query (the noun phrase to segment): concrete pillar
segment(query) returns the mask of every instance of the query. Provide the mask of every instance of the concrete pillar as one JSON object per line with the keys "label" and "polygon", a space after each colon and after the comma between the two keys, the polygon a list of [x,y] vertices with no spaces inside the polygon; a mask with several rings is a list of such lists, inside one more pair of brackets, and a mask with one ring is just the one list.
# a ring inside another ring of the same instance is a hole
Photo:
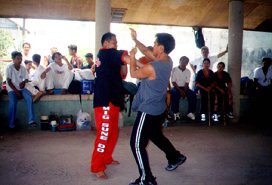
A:
{"label": "concrete pillar", "polygon": [[240,117],[240,83],[241,73],[242,55],[243,33],[243,1],[241,0],[230,0],[229,5],[229,17],[228,48],[228,72],[229,72],[232,79],[232,83],[233,85],[232,89],[233,97],[233,112],[235,117],[234,122],[238,122]]}
{"label": "concrete pillar", "polygon": [[111,0],[96,0],[96,13],[95,21],[96,19],[95,30],[95,35],[96,39],[95,46],[95,58],[96,60],[96,56],[99,50],[102,46],[101,45],[101,38],[103,34],[110,31],[111,15]]}

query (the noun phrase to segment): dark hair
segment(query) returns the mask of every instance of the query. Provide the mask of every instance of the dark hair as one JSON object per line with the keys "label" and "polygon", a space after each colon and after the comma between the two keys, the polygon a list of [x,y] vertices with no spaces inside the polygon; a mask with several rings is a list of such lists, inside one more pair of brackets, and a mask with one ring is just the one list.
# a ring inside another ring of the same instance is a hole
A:
{"label": "dark hair", "polygon": [[204,64],[204,61],[208,61],[210,64],[210,59],[208,58],[204,58],[203,61]]}
{"label": "dark hair", "polygon": [[26,45],[29,45],[30,49],[31,47],[30,43],[26,42],[25,41],[22,45],[23,48],[25,44]]}
{"label": "dark hair", "polygon": [[102,46],[105,41],[109,41],[114,37],[116,37],[116,35],[110,32],[108,32],[104,34],[101,39],[101,42]]}
{"label": "dark hair", "polygon": [[13,59],[17,56],[22,56],[22,54],[21,53],[17,51],[13,51],[11,54],[12,59]]}
{"label": "dark hair", "polygon": [[272,62],[272,59],[267,57],[266,57],[262,59],[262,63],[266,61],[268,62]]}
{"label": "dark hair", "polygon": [[32,63],[32,61],[30,60],[25,60],[24,62],[25,64]]}
{"label": "dark hair", "polygon": [[87,57],[93,58],[93,54],[92,53],[88,53],[84,56]]}
{"label": "dark hair", "polygon": [[52,59],[55,60],[55,56],[57,55],[61,56],[61,53],[59,52],[55,52],[54,54],[53,52]]}
{"label": "dark hair", "polygon": [[75,51],[76,53],[77,51],[77,45],[74,45],[72,44],[68,46],[68,48]]}
{"label": "dark hair", "polygon": [[40,62],[41,56],[39,54],[35,54],[32,56],[32,60],[37,63],[40,64]]}
{"label": "dark hair", "polygon": [[156,36],[158,45],[163,45],[164,47],[164,52],[168,54],[175,48],[175,40],[171,34],[165,33],[157,33]]}
{"label": "dark hair", "polygon": [[185,56],[183,56],[180,58],[180,62],[185,61],[188,63],[189,62],[189,58]]}
{"label": "dark hair", "polygon": [[218,65],[223,65],[224,69],[225,67],[225,63],[224,62],[220,62],[216,65],[220,66]]}

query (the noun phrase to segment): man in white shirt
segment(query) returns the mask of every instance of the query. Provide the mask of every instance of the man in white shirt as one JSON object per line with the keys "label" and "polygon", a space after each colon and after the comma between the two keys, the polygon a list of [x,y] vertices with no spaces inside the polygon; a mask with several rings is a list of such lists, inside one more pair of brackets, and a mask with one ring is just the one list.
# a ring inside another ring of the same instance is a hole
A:
{"label": "man in white shirt", "polygon": [[270,70],[269,70],[271,63],[271,58],[263,58],[262,63],[262,67],[259,67],[254,70],[254,82],[257,88],[262,88],[270,86],[272,81],[272,71]]}
{"label": "man in white shirt", "polygon": [[256,105],[253,107],[257,107],[255,112],[257,116],[258,114],[258,120],[260,120],[266,122],[270,119],[271,109],[267,109],[267,106],[264,105],[269,105],[269,107],[272,103],[272,95],[271,97],[272,91],[272,73],[271,69],[269,69],[271,65],[271,58],[263,58],[262,63],[262,67],[256,68],[254,71],[254,84],[256,95]]}
{"label": "man in white shirt", "polygon": [[23,59],[23,63],[25,60],[30,60],[31,61],[32,60],[30,52],[31,47],[30,43],[26,42],[24,44],[23,42],[22,48],[23,46],[23,51],[22,55]]}
{"label": "man in white shirt", "polygon": [[189,88],[189,84],[191,75],[190,70],[185,67],[188,65],[189,60],[186,56],[182,56],[180,59],[180,63],[178,67],[173,68],[172,73],[171,79],[173,87],[171,90],[172,99],[172,103],[171,108],[174,114],[174,120],[180,119],[179,106],[179,101],[181,97],[184,99],[187,97],[188,101],[188,112],[187,117],[188,117],[193,120],[195,120],[196,102],[196,94],[190,89]]}
{"label": "man in white shirt", "polygon": [[[67,92],[67,90],[73,78],[73,74],[72,71],[73,67],[69,62],[66,57],[61,55],[61,53],[57,52],[53,54],[52,59],[56,62],[51,63],[41,75],[41,79],[47,78],[47,88],[49,92],[49,94],[53,94],[53,89],[62,89],[61,95],[62,94],[66,94]],[[66,62],[66,64],[61,62],[63,58]]]}
{"label": "man in white shirt", "polygon": [[25,89],[25,85],[28,81],[28,76],[26,68],[22,65],[21,66],[22,60],[22,54],[19,52],[15,51],[11,53],[13,61],[8,65],[6,69],[7,83],[7,88],[9,99],[9,127],[12,129],[16,128],[15,127],[15,122],[16,110],[18,99],[22,98],[23,97],[27,104],[27,107],[29,115],[29,124],[31,127],[35,127],[39,126],[35,122],[34,107],[32,101],[32,97],[30,93]]}

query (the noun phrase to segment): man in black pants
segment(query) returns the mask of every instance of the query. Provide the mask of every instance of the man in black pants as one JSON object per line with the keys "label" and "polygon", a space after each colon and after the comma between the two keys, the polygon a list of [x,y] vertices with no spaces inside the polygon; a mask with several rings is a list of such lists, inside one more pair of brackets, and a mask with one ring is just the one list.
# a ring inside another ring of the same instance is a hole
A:
{"label": "man in black pants", "polygon": [[156,35],[153,52],[151,51],[140,42],[137,39],[137,35],[135,30],[131,29],[131,35],[137,46],[142,53],[153,61],[136,70],[136,62],[135,55],[137,51],[135,47],[130,53],[131,54],[130,61],[130,69],[131,77],[142,79],[141,85],[133,102],[133,109],[139,112],[135,121],[131,137],[130,143],[132,151],[139,169],[140,177],[129,185],[157,185],[155,178],[152,174],[149,164],[147,153],[145,148],[150,140],[165,153],[168,161],[168,165],[165,169],[170,172],[175,169],[180,165],[185,162],[186,158],[176,150],[169,140],[163,135],[161,126],[165,119],[166,102],[165,97],[173,63],[171,59],[168,55],[175,47],[175,41],[171,34],[164,33],[160,33]]}

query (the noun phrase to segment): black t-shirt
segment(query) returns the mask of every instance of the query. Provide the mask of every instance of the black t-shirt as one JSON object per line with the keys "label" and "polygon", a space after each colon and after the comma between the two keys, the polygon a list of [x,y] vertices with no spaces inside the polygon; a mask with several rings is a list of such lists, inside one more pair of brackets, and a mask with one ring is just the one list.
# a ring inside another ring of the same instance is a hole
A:
{"label": "black t-shirt", "polygon": [[222,71],[222,74],[221,74],[217,72],[215,74],[215,79],[219,88],[221,89],[225,89],[223,90],[227,89],[226,83],[227,84],[231,82],[232,82],[231,78],[229,74],[230,73],[228,73],[224,71]]}
{"label": "black t-shirt", "polygon": [[209,70],[209,72],[208,76],[205,76],[203,70],[201,70],[196,74],[197,76],[195,82],[200,84],[201,85],[205,87],[208,87],[215,82],[215,75],[212,70]]}
{"label": "black t-shirt", "polygon": [[94,108],[97,107],[109,106],[109,102],[110,102],[115,106],[121,107],[123,100],[122,84],[121,65],[125,65],[124,59],[123,58],[127,53],[128,52],[123,50],[109,49],[100,49],[100,50],[97,55],[97,59],[95,65],[95,75],[94,98]]}

